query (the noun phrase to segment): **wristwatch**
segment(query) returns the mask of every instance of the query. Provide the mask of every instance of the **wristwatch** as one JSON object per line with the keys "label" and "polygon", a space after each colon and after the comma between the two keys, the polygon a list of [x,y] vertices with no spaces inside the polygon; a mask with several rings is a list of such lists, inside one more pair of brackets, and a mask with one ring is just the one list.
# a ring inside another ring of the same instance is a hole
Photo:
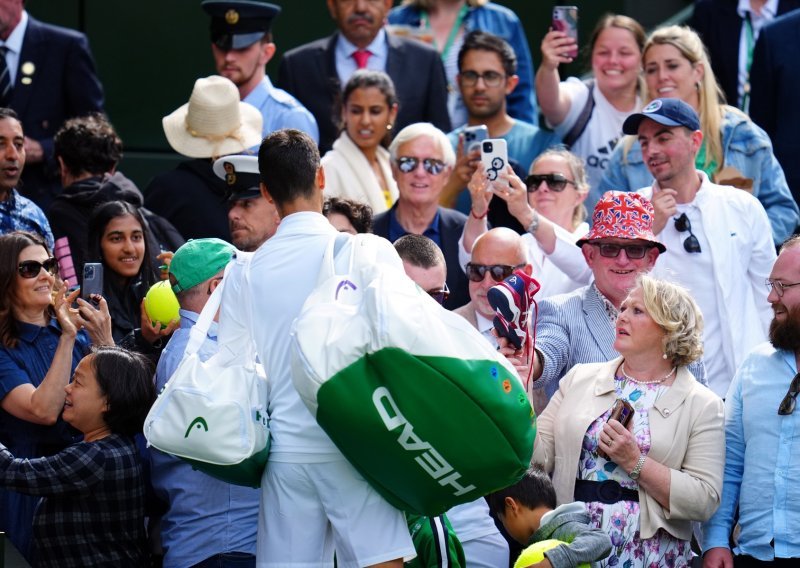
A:
{"label": "wristwatch", "polygon": [[633,470],[629,473],[629,477],[633,480],[638,480],[646,460],[646,455],[642,453],[639,458]]}
{"label": "wristwatch", "polygon": [[540,223],[538,212],[533,208],[533,213],[532,220],[526,230],[532,235],[534,235],[538,228]]}

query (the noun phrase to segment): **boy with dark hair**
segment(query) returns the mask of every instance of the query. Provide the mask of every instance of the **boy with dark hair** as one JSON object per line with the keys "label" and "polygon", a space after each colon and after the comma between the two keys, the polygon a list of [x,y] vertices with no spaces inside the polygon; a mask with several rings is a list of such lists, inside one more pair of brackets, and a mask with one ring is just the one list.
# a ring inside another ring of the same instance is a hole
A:
{"label": "boy with dark hair", "polygon": [[589,516],[581,502],[566,503],[557,508],[555,491],[549,476],[540,466],[532,466],[516,484],[486,496],[491,514],[501,522],[512,537],[523,545],[529,545],[548,539],[560,540],[566,543],[544,552],[545,559],[533,566],[544,568],[568,568],[577,566],[582,563],[595,562],[605,558],[611,551],[610,537],[600,529],[589,527]]}

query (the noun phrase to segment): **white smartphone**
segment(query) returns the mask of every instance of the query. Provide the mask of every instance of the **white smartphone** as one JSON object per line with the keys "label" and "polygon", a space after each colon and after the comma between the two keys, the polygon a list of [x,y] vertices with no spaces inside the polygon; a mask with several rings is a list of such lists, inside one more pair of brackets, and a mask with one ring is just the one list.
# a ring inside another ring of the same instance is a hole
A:
{"label": "white smartphone", "polygon": [[497,180],[500,174],[505,171],[508,164],[507,144],[505,139],[486,139],[481,144],[481,162],[489,181],[493,181]]}

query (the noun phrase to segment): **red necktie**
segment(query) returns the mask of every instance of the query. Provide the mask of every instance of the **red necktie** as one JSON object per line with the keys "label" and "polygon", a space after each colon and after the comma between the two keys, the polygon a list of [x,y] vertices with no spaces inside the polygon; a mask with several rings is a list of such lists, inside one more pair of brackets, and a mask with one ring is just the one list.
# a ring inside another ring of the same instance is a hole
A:
{"label": "red necktie", "polygon": [[368,59],[372,55],[370,51],[363,49],[357,49],[352,55],[357,65],[357,69],[362,69],[366,68]]}

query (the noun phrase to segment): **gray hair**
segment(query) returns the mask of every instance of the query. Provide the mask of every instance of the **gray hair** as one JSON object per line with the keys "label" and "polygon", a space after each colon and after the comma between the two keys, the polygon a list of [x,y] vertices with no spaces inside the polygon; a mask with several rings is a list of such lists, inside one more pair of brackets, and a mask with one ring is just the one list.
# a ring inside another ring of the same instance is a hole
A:
{"label": "gray hair", "polygon": [[451,143],[446,134],[432,124],[425,122],[411,124],[400,130],[390,145],[389,150],[392,162],[395,162],[398,158],[397,154],[399,147],[418,138],[425,136],[431,138],[438,147],[442,154],[444,163],[449,167],[454,167],[456,160],[456,156]]}

